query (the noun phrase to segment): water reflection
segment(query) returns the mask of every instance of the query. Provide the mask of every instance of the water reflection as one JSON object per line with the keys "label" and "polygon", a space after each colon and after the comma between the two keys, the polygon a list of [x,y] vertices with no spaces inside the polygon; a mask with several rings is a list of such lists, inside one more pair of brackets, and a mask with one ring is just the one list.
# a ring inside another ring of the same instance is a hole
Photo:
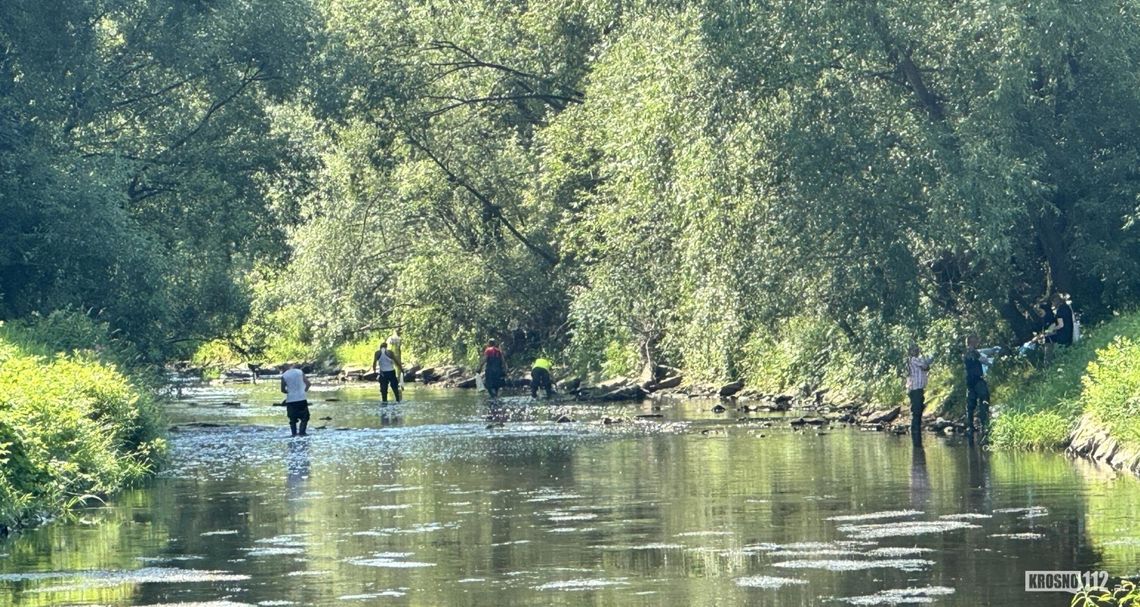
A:
{"label": "water reflection", "polygon": [[932,490],[926,460],[925,450],[920,439],[913,444],[912,448],[910,474],[910,505],[913,510],[925,511],[930,504]]}
{"label": "water reflection", "polygon": [[[315,401],[313,417],[331,417],[329,429],[302,440],[282,440],[267,400],[263,416],[257,391],[240,413],[209,409],[207,395],[194,396],[203,405],[171,416],[230,424],[177,433],[172,474],[151,488],[123,495],[91,526],[54,526],[25,534],[0,546],[0,604],[21,606],[61,604],[169,605],[225,601],[242,604],[370,604],[394,601],[435,605],[540,604],[579,605],[778,605],[855,604],[1038,605],[1020,586],[1025,569],[1087,569],[1132,567],[1126,542],[1140,542],[1129,504],[1140,503],[1140,487],[1130,479],[1100,478],[1091,481],[1066,459],[1048,454],[992,454],[962,441],[928,437],[924,445],[849,429],[820,434],[791,432],[778,417],[762,434],[749,425],[713,417],[697,402],[663,410],[661,419],[636,419],[639,407],[538,406],[512,413],[490,428],[482,401],[411,390],[401,406],[380,408],[371,394],[341,393],[335,402]],[[80,572],[66,584],[37,573]],[[563,414],[576,422],[554,423]]]}
{"label": "water reflection", "polygon": [[302,497],[306,490],[311,471],[311,461],[309,449],[309,440],[304,438],[297,438],[289,441],[287,453],[285,460],[287,493],[288,499],[292,502]]}

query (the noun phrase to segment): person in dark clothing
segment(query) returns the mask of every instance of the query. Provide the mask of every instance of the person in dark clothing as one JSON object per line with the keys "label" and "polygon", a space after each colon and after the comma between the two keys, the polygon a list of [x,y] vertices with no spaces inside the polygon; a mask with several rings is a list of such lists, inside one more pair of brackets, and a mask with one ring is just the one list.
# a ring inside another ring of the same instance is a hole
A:
{"label": "person in dark clothing", "polygon": [[1039,304],[1038,309],[1039,323],[1038,334],[1044,334],[1055,328],[1056,322],[1056,316],[1050,303],[1047,301]]}
{"label": "person in dark clothing", "polygon": [[1074,316],[1073,311],[1070,305],[1060,293],[1055,293],[1053,296],[1055,328],[1048,339],[1052,343],[1068,346],[1073,344],[1074,339]]}
{"label": "person in dark clothing", "polygon": [[496,398],[500,389],[505,383],[507,368],[503,352],[498,348],[496,340],[490,339],[487,346],[484,350],[477,372],[485,372],[484,379],[484,386],[491,398]]}
{"label": "person in dark clothing", "polygon": [[553,395],[553,386],[551,374],[551,370],[553,365],[552,361],[544,356],[537,358],[532,367],[531,376],[531,392],[532,398],[537,398],[537,392],[540,388],[544,389],[547,398],[550,399]]}
{"label": "person in dark clothing", "polygon": [[987,384],[984,377],[984,366],[990,366],[993,361],[978,350],[979,340],[976,335],[969,335],[966,340],[966,352],[964,356],[965,377],[967,388],[967,409],[966,432],[971,435],[975,430],[974,426],[975,412],[978,418],[980,431],[984,433],[988,424],[989,402],[990,396]]}

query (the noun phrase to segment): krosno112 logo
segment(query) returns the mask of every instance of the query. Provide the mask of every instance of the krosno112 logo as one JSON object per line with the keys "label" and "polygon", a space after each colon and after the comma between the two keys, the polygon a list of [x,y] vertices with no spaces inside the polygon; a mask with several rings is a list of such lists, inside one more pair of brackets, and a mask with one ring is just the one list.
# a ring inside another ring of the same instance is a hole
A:
{"label": "krosno112 logo", "polygon": [[1091,571],[1087,572],[1075,571],[1025,571],[1025,592],[1056,592],[1077,593],[1087,588],[1106,587],[1109,581],[1109,573],[1102,571]]}

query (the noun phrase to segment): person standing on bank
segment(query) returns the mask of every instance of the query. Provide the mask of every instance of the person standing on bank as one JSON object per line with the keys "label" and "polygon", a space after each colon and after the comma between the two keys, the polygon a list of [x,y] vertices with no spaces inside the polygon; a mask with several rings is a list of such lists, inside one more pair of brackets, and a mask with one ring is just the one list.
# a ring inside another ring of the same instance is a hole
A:
{"label": "person standing on bank", "polygon": [[966,352],[963,356],[967,389],[967,434],[973,435],[975,413],[977,413],[981,433],[985,431],[988,423],[989,403],[990,394],[984,376],[984,367],[992,365],[994,361],[978,351],[979,339],[976,335],[970,334],[966,340]]}
{"label": "person standing on bank", "polygon": [[507,371],[504,353],[498,347],[495,339],[490,339],[487,346],[483,352],[477,373],[485,371],[484,380],[484,386],[491,398],[497,398],[499,389],[504,385]]}
{"label": "person standing on bank", "polygon": [[551,372],[553,366],[552,361],[544,356],[542,356],[535,360],[532,366],[531,377],[531,392],[532,398],[537,398],[537,392],[539,388],[545,389],[546,398],[549,399],[553,397],[553,386]]}
{"label": "person standing on bank", "polygon": [[310,419],[306,392],[311,387],[311,383],[302,370],[295,365],[289,365],[287,369],[281,376],[281,392],[286,394],[285,403],[292,436],[307,436],[307,426]]}
{"label": "person standing on bank", "polygon": [[921,439],[921,422],[925,404],[924,391],[928,381],[928,372],[933,359],[928,356],[922,356],[921,349],[915,342],[908,347],[908,355],[906,363],[907,372],[906,385],[911,411],[911,434],[916,441]]}
{"label": "person standing on bank", "polygon": [[375,352],[372,367],[372,371],[378,371],[378,377],[383,405],[388,403],[388,388],[392,388],[397,403],[401,402],[401,395],[397,370],[402,373],[402,367],[398,356],[390,351],[387,343],[382,343],[379,350]]}

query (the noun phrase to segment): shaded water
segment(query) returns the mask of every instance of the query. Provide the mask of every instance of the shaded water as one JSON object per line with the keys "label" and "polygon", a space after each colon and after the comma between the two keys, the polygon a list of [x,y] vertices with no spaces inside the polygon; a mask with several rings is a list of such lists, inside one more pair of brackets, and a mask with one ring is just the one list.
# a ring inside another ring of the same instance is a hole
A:
{"label": "shaded water", "polygon": [[[710,403],[606,406],[525,406],[527,399],[509,400],[507,420],[489,424],[484,404],[470,393],[421,390],[400,406],[380,407],[373,386],[313,392],[313,436],[289,440],[283,409],[269,405],[281,397],[270,387],[194,391],[169,406],[171,422],[213,422],[222,427],[182,427],[172,435],[172,468],[154,483],[86,513],[80,524],[47,526],[0,544],[0,605],[666,605],[1068,605],[1068,595],[1024,593],[1025,570],[1106,570],[1115,576],[1136,574],[1140,565],[1140,483],[1056,455],[986,453],[956,440],[927,438],[924,450],[913,450],[908,440],[850,429],[793,431],[783,418],[709,413]],[[574,423],[553,422],[564,414]]]}

